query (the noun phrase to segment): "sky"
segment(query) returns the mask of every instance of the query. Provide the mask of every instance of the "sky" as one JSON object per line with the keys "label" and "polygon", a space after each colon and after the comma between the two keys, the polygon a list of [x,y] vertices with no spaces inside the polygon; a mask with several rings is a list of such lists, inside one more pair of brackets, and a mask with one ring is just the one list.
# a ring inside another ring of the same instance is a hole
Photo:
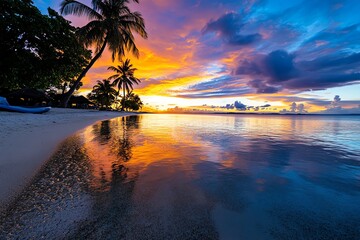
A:
{"label": "sky", "polygon": [[[135,75],[143,81],[135,88],[134,92],[139,94],[147,109],[180,111],[184,109],[193,109],[214,111],[285,112],[354,113],[360,113],[360,13],[360,1],[355,0],[221,0],[140,0],[140,4],[131,4],[131,9],[142,13],[149,36],[147,40],[137,37],[137,45],[140,51],[139,59],[127,54],[136,69]],[[89,92],[97,80],[105,79],[113,74],[106,69],[110,66],[117,66],[119,62],[112,62],[110,53],[106,51],[85,77],[82,93]],[[49,6],[58,11],[61,0],[34,0],[35,5],[44,13]],[[75,25],[81,27],[87,23],[89,19],[70,16],[65,17]],[[89,4],[90,0],[80,0]]]}

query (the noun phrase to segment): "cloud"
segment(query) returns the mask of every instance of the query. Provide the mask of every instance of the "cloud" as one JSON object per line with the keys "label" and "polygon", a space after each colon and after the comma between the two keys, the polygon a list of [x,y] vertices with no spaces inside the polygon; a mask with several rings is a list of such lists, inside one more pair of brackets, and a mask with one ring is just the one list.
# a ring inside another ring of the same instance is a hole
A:
{"label": "cloud", "polygon": [[281,110],[280,113],[287,114],[303,114],[308,113],[305,109],[305,105],[302,103],[297,104],[296,102],[292,102],[290,106],[289,105],[289,110],[285,109]]}
{"label": "cloud", "polygon": [[337,109],[335,108],[331,109],[327,109],[323,111],[317,112],[314,113],[321,114],[360,114],[360,106],[353,108],[343,108]]}
{"label": "cloud", "polygon": [[328,88],[344,86],[354,84],[358,84],[360,79],[360,73],[347,73],[344,69],[343,73],[320,72],[312,73],[304,72],[302,77],[296,78],[289,81],[283,84],[282,86],[287,89],[292,89],[300,91],[315,90],[323,90]]}
{"label": "cloud", "polygon": [[305,105],[303,103],[299,103],[301,104],[298,104],[297,109],[299,113],[305,113],[306,112],[305,109]]}
{"label": "cloud", "polygon": [[259,79],[255,79],[248,82],[248,85],[253,88],[257,89],[256,93],[275,93],[279,91],[280,89],[280,88],[268,85],[266,82]]}
{"label": "cloud", "polygon": [[245,24],[241,15],[234,12],[229,12],[231,13],[227,13],[216,20],[212,20],[206,24],[203,30],[204,34],[214,32],[223,40],[227,43],[233,45],[247,45],[253,43],[262,39],[261,34],[257,33],[246,34],[242,34],[241,31]]}
{"label": "cloud", "polygon": [[314,58],[324,57],[325,61],[329,55],[337,54],[340,51],[348,52],[349,49],[358,49],[358,43],[360,40],[360,34],[358,24],[352,24],[347,26],[341,26],[335,27],[331,26],[327,26],[323,29],[317,32],[309,38],[304,40],[297,50],[299,52],[303,55],[305,59]]}
{"label": "cloud", "polygon": [[328,105],[326,110],[317,113],[324,114],[360,114],[360,103],[357,107],[349,108],[343,108],[341,103],[341,99],[339,95],[335,95],[335,96],[332,102]]}
{"label": "cloud", "polygon": [[273,83],[286,81],[297,76],[298,71],[295,66],[294,61],[295,56],[283,50],[275,50],[266,55],[255,55],[253,61],[246,60],[242,60],[234,73],[239,75],[244,74],[262,76],[268,79],[268,82],[273,82]]}
{"label": "cloud", "polygon": [[212,98],[217,97],[217,98],[233,96],[233,97],[246,94],[252,92],[247,89],[246,88],[244,89],[221,89],[205,91],[200,92],[182,91],[177,92],[176,97],[187,98]]}
{"label": "cloud", "polygon": [[322,57],[309,61],[296,61],[296,56],[283,50],[275,50],[266,55],[256,55],[252,61],[246,60],[241,60],[235,71],[235,75],[246,75],[250,77],[256,78],[256,80],[250,80],[247,85],[255,89],[257,93],[276,93],[283,89],[295,90],[298,92],[309,90],[319,90],[359,83],[360,77],[360,54],[349,54],[339,53],[335,56],[331,56],[327,58]]}
{"label": "cloud", "polygon": [[335,95],[334,99],[332,103],[333,105],[337,105],[341,100],[340,96],[339,95]]}
{"label": "cloud", "polygon": [[269,76],[271,81],[276,82],[280,82],[288,80],[296,76],[297,71],[294,66],[293,60],[294,56],[290,54],[283,50],[277,50],[268,54],[265,58],[265,65],[268,76]]}
{"label": "cloud", "polygon": [[335,70],[340,69],[340,70],[345,67],[350,68],[357,67],[357,66],[360,62],[360,53],[353,53],[347,54],[349,55],[336,53],[334,54],[329,55],[322,57],[320,57],[310,61],[304,61],[300,63],[299,62],[300,67],[305,69],[308,71],[316,71],[319,69],[328,69]]}
{"label": "cloud", "polygon": [[191,85],[186,88],[179,90],[175,90],[171,91],[175,96],[185,98],[204,98],[237,96],[246,94],[252,92],[250,88],[245,84],[244,84],[242,79],[238,77],[234,76],[222,76],[220,77],[216,77]]}
{"label": "cloud", "polygon": [[272,106],[270,104],[266,104],[259,107],[263,108],[267,108]]}
{"label": "cloud", "polygon": [[244,104],[240,101],[236,101],[232,104],[227,104],[224,106],[219,107],[222,108],[229,110],[234,109],[236,109],[238,111],[251,111],[251,110],[255,111],[264,110],[268,110],[266,109],[272,106],[270,104],[266,104],[261,106],[249,106]]}
{"label": "cloud", "polygon": [[290,111],[292,112],[296,112],[297,108],[297,104],[294,102],[293,102],[290,107]]}
{"label": "cloud", "polygon": [[[333,100],[323,99],[325,98],[307,96],[285,95],[281,95],[266,94],[262,95],[258,95],[254,97],[252,97],[259,101],[266,101],[270,102],[274,101],[277,102],[289,103],[289,106],[292,102],[299,103],[306,103],[306,106],[307,110],[310,110],[310,107],[313,112],[315,111],[319,111],[319,109],[327,109],[331,107],[332,105]],[[340,100],[342,101],[336,104],[339,105],[343,108],[351,109],[352,108],[357,108],[360,104],[360,100]]]}
{"label": "cloud", "polygon": [[239,101],[235,101],[234,105],[237,110],[246,110],[247,108],[247,106]]}
{"label": "cloud", "polygon": [[334,99],[333,100],[327,108],[329,109],[327,110],[340,110],[342,109],[340,101],[341,101],[341,99],[339,95],[335,95]]}

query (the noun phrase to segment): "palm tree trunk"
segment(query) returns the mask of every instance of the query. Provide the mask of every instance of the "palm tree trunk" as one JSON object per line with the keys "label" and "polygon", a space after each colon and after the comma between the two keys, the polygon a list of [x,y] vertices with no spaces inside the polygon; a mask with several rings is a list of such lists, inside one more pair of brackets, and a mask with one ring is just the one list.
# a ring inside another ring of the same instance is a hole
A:
{"label": "palm tree trunk", "polygon": [[88,71],[93,65],[101,56],[106,46],[107,42],[107,38],[105,38],[104,42],[100,50],[94,57],[90,62],[87,67],[83,70],[75,82],[71,87],[69,91],[65,93],[61,101],[61,107],[67,108],[68,102],[70,98],[81,81]]}
{"label": "palm tree trunk", "polygon": [[125,105],[125,83],[123,83],[123,102],[121,111],[124,111]]}

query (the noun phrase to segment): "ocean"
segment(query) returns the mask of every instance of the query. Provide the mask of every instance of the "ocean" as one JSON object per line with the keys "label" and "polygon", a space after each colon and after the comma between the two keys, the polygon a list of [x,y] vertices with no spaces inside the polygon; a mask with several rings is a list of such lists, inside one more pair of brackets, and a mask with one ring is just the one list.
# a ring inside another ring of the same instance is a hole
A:
{"label": "ocean", "polygon": [[54,155],[44,166],[22,194],[14,202],[0,221],[0,236],[13,238],[120,239],[360,239],[360,116],[273,115],[185,114],[144,114],[100,122],[81,131],[64,141]]}

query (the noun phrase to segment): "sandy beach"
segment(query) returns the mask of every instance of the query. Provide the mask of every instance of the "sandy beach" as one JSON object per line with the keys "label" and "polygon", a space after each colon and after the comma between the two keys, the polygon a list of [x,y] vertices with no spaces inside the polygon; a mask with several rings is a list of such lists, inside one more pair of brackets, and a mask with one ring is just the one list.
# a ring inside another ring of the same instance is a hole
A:
{"label": "sandy beach", "polygon": [[135,113],[127,113],[104,111],[68,109],[53,108],[50,112],[43,114],[27,114],[7,112],[0,112],[0,121],[1,125],[0,132],[0,183],[0,209],[3,207],[23,189],[30,180],[55,151],[59,143],[79,130],[98,121],[134,114]]}

